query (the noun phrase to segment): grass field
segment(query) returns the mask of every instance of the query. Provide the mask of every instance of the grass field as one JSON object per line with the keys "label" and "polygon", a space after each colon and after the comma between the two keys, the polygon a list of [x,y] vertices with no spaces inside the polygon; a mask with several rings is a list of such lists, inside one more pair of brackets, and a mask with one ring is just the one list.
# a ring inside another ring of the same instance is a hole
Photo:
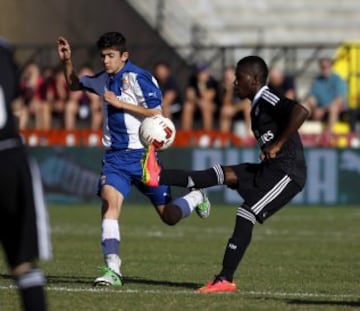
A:
{"label": "grass field", "polygon": [[[237,293],[204,295],[195,293],[194,288],[208,281],[220,268],[225,244],[231,233],[234,221],[235,208],[215,206],[209,219],[201,220],[195,214],[174,227],[163,226],[152,207],[128,205],[124,207],[121,224],[123,269],[126,285],[120,289],[93,289],[91,283],[97,275],[97,267],[102,265],[100,244],[99,211],[98,206],[54,205],[50,208],[54,257],[52,261],[41,265],[48,277],[47,291],[51,310],[103,311],[162,310],[320,310],[360,310],[360,208],[352,207],[331,208],[297,207],[286,208],[273,217],[265,225],[257,225],[254,231],[253,241],[235,277],[239,288]],[[16,293],[0,252],[0,311],[20,310]]]}

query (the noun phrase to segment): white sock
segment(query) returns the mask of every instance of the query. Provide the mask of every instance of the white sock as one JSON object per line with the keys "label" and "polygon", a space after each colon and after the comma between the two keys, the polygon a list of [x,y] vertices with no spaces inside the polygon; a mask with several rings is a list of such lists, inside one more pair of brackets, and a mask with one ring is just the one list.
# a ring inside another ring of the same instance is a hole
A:
{"label": "white sock", "polygon": [[119,250],[120,242],[120,226],[118,220],[112,219],[102,219],[102,232],[101,236],[103,244],[103,250],[104,254],[104,259],[106,266],[107,266],[117,273],[121,275],[120,270],[121,260],[118,254]]}
{"label": "white sock", "polygon": [[193,212],[193,211],[197,205],[198,205],[203,201],[203,197],[200,191],[198,190],[194,190],[182,197],[186,202],[187,202],[191,212]]}
{"label": "white sock", "polygon": [[106,255],[104,259],[106,266],[108,267],[118,274],[121,275],[120,269],[121,265],[121,260],[119,256],[115,254],[108,254],[110,255]]}

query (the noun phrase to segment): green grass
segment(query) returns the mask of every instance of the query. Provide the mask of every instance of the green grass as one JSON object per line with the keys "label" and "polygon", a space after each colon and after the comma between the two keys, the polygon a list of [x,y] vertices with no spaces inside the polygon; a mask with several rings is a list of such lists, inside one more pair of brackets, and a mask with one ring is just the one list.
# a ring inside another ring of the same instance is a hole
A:
{"label": "green grass", "polygon": [[[231,233],[234,222],[235,208],[215,206],[208,220],[201,220],[195,214],[174,227],[169,227],[161,223],[154,210],[149,206],[126,205],[123,210],[121,223],[123,272],[126,278],[126,285],[118,290],[110,289],[98,290],[91,287],[92,282],[97,275],[97,267],[102,265],[100,242],[99,211],[98,206],[54,205],[50,207],[54,259],[41,265],[48,278],[47,290],[50,310],[102,311],[165,310],[177,311],[184,310],[345,310],[360,309],[360,252],[359,248],[360,234],[360,208],[352,207],[325,208],[307,207],[293,207],[285,208],[266,223],[255,227],[252,244],[236,274],[236,279],[239,289],[237,293],[205,295],[196,294],[193,289],[208,281],[220,268],[225,244]],[[19,310],[18,298],[0,253],[0,311]]]}

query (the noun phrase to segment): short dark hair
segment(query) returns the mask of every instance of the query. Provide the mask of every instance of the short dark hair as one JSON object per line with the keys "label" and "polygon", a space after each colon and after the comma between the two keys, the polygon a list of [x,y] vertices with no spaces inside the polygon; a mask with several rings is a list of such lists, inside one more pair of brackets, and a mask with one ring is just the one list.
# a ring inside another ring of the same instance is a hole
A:
{"label": "short dark hair", "polygon": [[126,44],[126,39],[121,33],[117,32],[106,32],[108,33],[104,33],[98,40],[97,43],[97,47],[99,51],[100,51],[107,48],[112,48],[116,50],[120,51],[120,53],[127,51]]}
{"label": "short dark hair", "polygon": [[240,67],[248,67],[250,71],[253,75],[257,75],[260,79],[260,82],[265,85],[267,80],[268,74],[268,67],[265,62],[261,57],[252,55],[251,56],[247,56],[239,60],[237,64],[236,71],[238,71]]}

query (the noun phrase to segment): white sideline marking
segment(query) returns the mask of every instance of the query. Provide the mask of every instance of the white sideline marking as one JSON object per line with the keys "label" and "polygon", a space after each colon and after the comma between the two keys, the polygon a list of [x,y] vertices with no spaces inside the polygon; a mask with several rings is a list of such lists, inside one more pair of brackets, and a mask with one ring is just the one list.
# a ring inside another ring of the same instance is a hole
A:
{"label": "white sideline marking", "polygon": [[[45,288],[48,291],[71,292],[86,292],[101,293],[105,292],[109,293],[130,294],[170,294],[177,295],[190,294],[201,295],[193,290],[154,290],[120,289],[98,288],[73,288],[65,287],[49,286]],[[236,293],[245,296],[266,296],[289,297],[294,297],[303,298],[307,297],[318,298],[350,298],[359,298],[359,296],[354,294],[335,294],[313,293],[287,292],[256,291],[242,291],[240,290]],[[16,286],[12,285],[7,286],[0,286],[0,290],[12,290],[16,289]],[[222,293],[227,295],[230,293]]]}

